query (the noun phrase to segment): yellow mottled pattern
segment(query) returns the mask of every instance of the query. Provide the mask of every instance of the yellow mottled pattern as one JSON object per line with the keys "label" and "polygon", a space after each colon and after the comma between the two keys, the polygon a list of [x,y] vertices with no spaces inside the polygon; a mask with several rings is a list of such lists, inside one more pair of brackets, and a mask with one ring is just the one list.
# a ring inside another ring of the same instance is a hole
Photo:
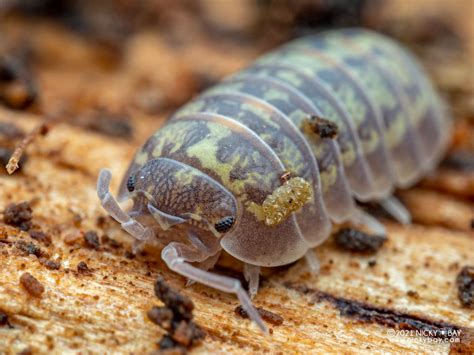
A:
{"label": "yellow mottled pattern", "polygon": [[271,89],[270,89],[266,91],[263,99],[269,101],[277,99],[287,102],[289,102],[290,99],[288,95],[279,90]]}
{"label": "yellow mottled pattern", "polygon": [[[410,87],[414,85],[414,79],[405,65],[401,60],[399,50],[401,50],[385,40],[381,40],[371,34],[358,36],[354,44],[364,52],[377,58],[377,62],[395,76],[404,87]],[[411,113],[410,117],[416,126],[418,122],[424,115],[432,98],[430,94],[424,90],[421,90],[417,96],[410,95],[410,104],[409,109]],[[379,49],[388,55],[374,55],[373,53],[375,49]],[[339,35],[335,34],[333,35],[336,37]]]}

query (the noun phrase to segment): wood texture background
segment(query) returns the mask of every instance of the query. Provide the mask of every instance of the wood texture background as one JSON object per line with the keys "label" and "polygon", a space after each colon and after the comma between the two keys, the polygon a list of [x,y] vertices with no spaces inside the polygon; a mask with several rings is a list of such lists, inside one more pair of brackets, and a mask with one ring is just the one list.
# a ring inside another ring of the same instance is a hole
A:
{"label": "wood texture background", "polygon": [[[33,353],[147,353],[156,349],[155,343],[164,332],[146,318],[146,310],[161,303],[153,296],[153,283],[159,274],[196,302],[195,319],[209,333],[203,344],[192,350],[196,353],[249,353],[406,352],[447,353],[454,350],[449,343],[440,343],[428,338],[411,339],[403,336],[390,336],[389,330],[405,321],[418,318],[422,324],[444,327],[443,322],[462,329],[464,351],[472,351],[473,310],[461,306],[454,281],[462,266],[474,264],[474,233],[470,225],[474,215],[474,173],[441,169],[417,186],[399,194],[413,214],[415,222],[409,226],[401,226],[389,220],[383,220],[389,232],[388,242],[374,255],[360,255],[338,249],[331,239],[315,251],[323,264],[320,276],[310,275],[303,261],[275,270],[267,270],[255,304],[283,316],[284,324],[270,327],[273,333],[265,338],[251,322],[235,316],[236,297],[198,285],[186,287],[184,278],[171,273],[159,259],[159,249],[151,247],[146,255],[131,259],[124,256],[130,248],[130,239],[113,220],[98,225],[98,218],[105,215],[96,198],[95,183],[99,169],[106,166],[113,171],[113,188],[117,186],[133,152],[146,137],[163,123],[167,113],[151,114],[135,108],[137,92],[146,78],[166,97],[186,97],[196,90],[192,83],[196,66],[202,74],[211,69],[215,78],[234,71],[258,55],[261,49],[231,45],[227,46],[196,33],[185,50],[174,47],[155,34],[143,32],[136,34],[128,43],[119,66],[98,45],[48,22],[12,18],[0,25],[0,32],[21,38],[28,32],[35,34],[28,38],[37,55],[36,76],[41,89],[41,110],[26,113],[0,108],[0,122],[9,122],[29,130],[50,114],[61,119],[48,134],[28,147],[28,160],[21,171],[11,176],[0,174],[0,210],[11,202],[32,201],[33,224],[53,237],[52,246],[45,246],[31,239],[28,233],[0,222],[0,311],[8,315],[12,328],[0,326],[0,353],[18,353],[28,348]],[[467,48],[463,55],[448,58],[462,69],[446,67],[431,72],[442,89],[458,85],[460,75],[471,104],[473,99],[472,44],[473,2],[455,1],[445,15],[452,17]],[[120,112],[126,107],[133,126],[133,139],[123,139],[92,132],[77,125],[77,115],[71,115],[70,105],[87,115],[88,107],[100,106]],[[13,245],[19,240],[33,241],[61,263],[61,270],[48,270],[34,255],[26,256]],[[470,110],[467,117],[456,117],[455,148],[474,149],[474,127]],[[71,236],[93,229],[101,236],[105,234],[122,244],[116,248],[104,242],[98,251],[85,247],[81,238],[71,243]],[[19,284],[19,276],[28,271],[46,287],[40,299],[29,296]],[[219,270],[229,273],[241,267],[225,257]],[[340,314],[344,305],[360,305],[355,317]],[[395,3],[401,17],[416,13],[402,2]],[[440,2],[418,1],[419,7],[442,10]],[[86,275],[77,272],[77,263],[85,261],[92,272]]]}

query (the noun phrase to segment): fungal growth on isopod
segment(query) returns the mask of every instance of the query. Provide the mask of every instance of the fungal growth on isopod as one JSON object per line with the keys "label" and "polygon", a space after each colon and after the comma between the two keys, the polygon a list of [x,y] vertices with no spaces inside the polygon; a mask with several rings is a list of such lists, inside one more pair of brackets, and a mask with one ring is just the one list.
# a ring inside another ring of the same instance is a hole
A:
{"label": "fungal growth on isopod", "polygon": [[[312,270],[317,271],[318,264],[312,250],[330,235],[332,223],[350,221],[367,226],[377,234],[385,234],[384,226],[356,206],[355,201],[377,201],[401,223],[410,223],[410,214],[392,195],[393,189],[411,186],[436,166],[445,150],[450,133],[450,116],[421,69],[411,55],[390,39],[366,30],[346,29],[328,32],[294,41],[259,59],[252,65],[205,92],[176,112],[168,122],[150,138],[137,153],[124,177],[118,199],[133,199],[133,209],[126,214],[109,191],[111,175],[106,169],[100,172],[97,189],[102,205],[139,243],[155,236],[169,242],[162,252],[162,257],[170,269],[190,279],[226,292],[235,293],[249,316],[264,330],[265,325],[249,300],[257,293],[260,267],[274,267],[290,263],[304,256]],[[249,283],[250,298],[237,280],[209,272],[222,250],[244,263],[244,274]]]}

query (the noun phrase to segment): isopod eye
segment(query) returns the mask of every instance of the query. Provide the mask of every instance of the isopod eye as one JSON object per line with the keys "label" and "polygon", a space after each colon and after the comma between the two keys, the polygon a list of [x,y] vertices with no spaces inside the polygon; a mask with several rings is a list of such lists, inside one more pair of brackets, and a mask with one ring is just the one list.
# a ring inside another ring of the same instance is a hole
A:
{"label": "isopod eye", "polygon": [[224,233],[230,230],[232,227],[235,221],[235,218],[232,216],[226,216],[221,219],[215,224],[215,228],[217,232],[222,233]]}
{"label": "isopod eye", "polygon": [[129,192],[130,192],[134,191],[135,187],[135,177],[134,175],[130,175],[127,181],[127,188]]}

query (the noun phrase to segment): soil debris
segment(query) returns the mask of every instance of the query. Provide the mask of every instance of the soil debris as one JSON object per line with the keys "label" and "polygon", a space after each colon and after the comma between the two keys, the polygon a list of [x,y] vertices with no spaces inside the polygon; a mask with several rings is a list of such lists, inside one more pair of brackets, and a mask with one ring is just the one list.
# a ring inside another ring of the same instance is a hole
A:
{"label": "soil debris", "polygon": [[45,258],[41,258],[40,257],[39,262],[47,268],[51,270],[59,270],[61,267],[61,263],[57,261],[55,261]]}
{"label": "soil debris", "polygon": [[40,247],[33,243],[24,241],[25,240],[19,240],[15,243],[15,247],[23,252],[27,255],[34,255],[38,257],[39,258],[45,256],[46,254]]}
{"label": "soil debris", "polygon": [[44,286],[33,276],[29,273],[27,272],[23,274],[22,274],[20,278],[20,283],[28,293],[32,296],[37,297],[41,297],[43,293],[45,290]]}
{"label": "soil debris", "polygon": [[17,227],[24,231],[28,231],[32,226],[32,209],[29,201],[25,201],[17,204],[13,203],[8,204],[3,212],[3,222],[6,224]]}
{"label": "soil debris", "polygon": [[380,249],[387,240],[386,236],[372,235],[367,234],[361,231],[351,228],[345,228],[336,233],[335,238],[336,245],[341,248],[349,251],[369,253],[374,253]]}
{"label": "soil debris", "polygon": [[51,245],[52,241],[52,239],[50,235],[42,231],[36,230],[31,230],[30,232],[29,230],[30,237],[48,246],[49,245]]}
{"label": "soil debris", "polygon": [[0,327],[5,327],[5,326],[11,329],[13,328],[9,320],[8,314],[7,314],[0,310]]}
{"label": "soil debris", "polygon": [[456,283],[458,288],[458,296],[460,301],[464,307],[473,308],[474,310],[474,266],[466,266],[461,269],[456,279]]}
{"label": "soil debris", "polygon": [[89,268],[86,262],[82,261],[77,264],[77,269],[78,273],[83,274],[88,274],[92,273],[92,269]]}
{"label": "soil debris", "polygon": [[[261,307],[256,307],[256,309],[262,318],[264,320],[274,325],[278,326],[282,324],[283,324],[284,318],[279,315],[263,308]],[[248,315],[241,305],[239,305],[234,309],[235,313],[243,318],[248,318]]]}
{"label": "soil debris", "polygon": [[146,313],[150,320],[164,329],[169,332],[157,343],[160,350],[175,351],[178,353],[185,353],[187,348],[199,344],[205,336],[204,331],[192,320],[193,316],[192,312],[194,308],[193,302],[186,296],[174,290],[160,276],[155,284],[155,295],[166,305],[162,307],[155,306]]}
{"label": "soil debris", "polygon": [[94,231],[87,231],[84,235],[84,239],[85,245],[89,248],[97,250],[100,248],[100,242],[97,233]]}
{"label": "soil debris", "polygon": [[320,138],[328,138],[333,139],[337,136],[338,132],[338,125],[333,122],[323,118],[316,116],[310,116],[308,122],[313,133],[317,134]]}

